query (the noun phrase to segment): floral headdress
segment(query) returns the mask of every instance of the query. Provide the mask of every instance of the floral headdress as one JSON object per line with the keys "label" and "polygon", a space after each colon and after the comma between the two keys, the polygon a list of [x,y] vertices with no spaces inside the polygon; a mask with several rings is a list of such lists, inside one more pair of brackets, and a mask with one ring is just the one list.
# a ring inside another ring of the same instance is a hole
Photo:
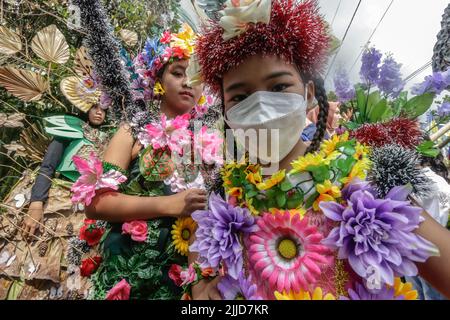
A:
{"label": "floral headdress", "polygon": [[220,21],[211,21],[210,26],[206,27],[203,34],[198,38],[196,52],[201,69],[201,79],[216,92],[220,91],[221,78],[225,72],[237,66],[248,57],[257,54],[271,55],[272,54],[284,57],[288,61],[297,64],[301,70],[309,74],[321,73],[329,50],[332,38],[328,33],[328,26],[318,11],[317,0],[308,0],[299,2],[291,0],[230,0],[225,3],[225,8],[221,13]]}
{"label": "floral headdress", "polygon": [[162,93],[163,89],[156,85],[156,80],[158,73],[164,66],[177,60],[189,59],[194,51],[194,43],[196,36],[191,27],[187,24],[183,24],[182,29],[177,33],[164,32],[161,37],[152,38],[147,40],[143,49],[136,57],[133,62],[133,71],[132,81],[133,79],[132,89],[142,92],[143,96],[138,96],[146,100],[151,100],[153,96]]}

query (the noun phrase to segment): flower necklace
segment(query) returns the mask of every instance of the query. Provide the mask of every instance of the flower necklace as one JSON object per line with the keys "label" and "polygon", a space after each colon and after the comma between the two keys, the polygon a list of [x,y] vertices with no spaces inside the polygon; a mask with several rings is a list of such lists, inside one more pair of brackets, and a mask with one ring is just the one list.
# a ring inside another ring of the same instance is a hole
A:
{"label": "flower necklace", "polygon": [[319,211],[319,203],[323,201],[335,201],[341,197],[341,189],[348,183],[355,178],[365,179],[370,163],[368,156],[369,149],[354,140],[349,140],[348,132],[341,136],[336,135],[331,139],[323,143],[319,151],[314,154],[308,154],[299,158],[291,163],[292,169],[287,175],[285,170],[280,170],[267,179],[263,181],[260,166],[253,164],[239,164],[235,163],[227,164],[222,171],[223,185],[228,195],[241,206],[246,206],[255,216],[263,212],[272,212],[277,209],[292,210],[304,216],[305,210],[312,207],[314,211]]}

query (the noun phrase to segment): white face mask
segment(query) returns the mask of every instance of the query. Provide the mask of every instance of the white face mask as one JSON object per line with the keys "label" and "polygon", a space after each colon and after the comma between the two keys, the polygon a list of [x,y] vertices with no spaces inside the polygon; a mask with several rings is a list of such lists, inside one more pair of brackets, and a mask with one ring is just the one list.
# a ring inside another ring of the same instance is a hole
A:
{"label": "white face mask", "polygon": [[[261,91],[253,94],[238,104],[234,106],[227,112],[225,121],[231,129],[233,129],[236,140],[250,153],[250,157],[255,157],[268,163],[277,163],[284,159],[293,149],[300,139],[306,123],[306,113],[308,102],[304,97],[298,94],[290,93],[267,92]],[[251,133],[256,133],[258,143],[252,140],[250,143],[246,143],[246,136],[251,136]],[[242,128],[243,132],[235,131]],[[259,131],[262,129],[266,129],[266,131]],[[305,96],[307,96],[307,87],[306,92]],[[274,131],[271,129],[279,129]]]}

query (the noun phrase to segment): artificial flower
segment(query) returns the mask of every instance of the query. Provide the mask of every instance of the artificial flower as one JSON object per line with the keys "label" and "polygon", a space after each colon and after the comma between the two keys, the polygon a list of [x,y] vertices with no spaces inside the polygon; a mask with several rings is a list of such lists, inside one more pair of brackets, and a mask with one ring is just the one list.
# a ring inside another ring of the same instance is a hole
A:
{"label": "artificial flower", "polygon": [[106,300],[129,300],[130,296],[131,287],[125,279],[123,279],[118,283],[108,292],[106,296]]}
{"label": "artificial flower", "polygon": [[286,170],[282,170],[273,174],[272,177],[256,185],[259,190],[267,190],[277,185],[283,181],[285,179],[286,175]]}
{"label": "artificial flower", "polygon": [[328,257],[330,253],[327,247],[321,244],[323,237],[316,228],[308,225],[308,218],[302,218],[298,215],[292,215],[287,211],[274,214],[266,214],[257,220],[258,229],[249,236],[248,247],[249,264],[258,278],[256,280],[265,284],[268,296],[272,295],[274,291],[284,292],[306,290],[317,281],[323,269],[329,262]]}
{"label": "artificial flower", "polygon": [[190,217],[184,217],[178,219],[172,227],[172,231],[171,231],[173,243],[176,250],[178,252],[183,256],[187,256],[189,252],[189,242],[191,235],[195,233],[196,224],[194,220]]}
{"label": "artificial flower", "polygon": [[247,279],[241,271],[238,280],[231,278],[233,277],[226,276],[218,283],[217,287],[222,296],[223,300],[262,300],[262,298],[257,295],[257,286],[252,283],[251,276]]}
{"label": "artificial flower", "polygon": [[227,189],[227,194],[233,197],[235,197],[239,200],[241,200],[243,197],[243,189],[239,187],[235,187],[228,190]]}
{"label": "artificial flower", "polygon": [[393,287],[395,291],[394,294],[395,297],[403,296],[405,300],[417,300],[418,298],[418,293],[417,291],[413,289],[413,285],[411,283],[407,282],[406,283],[402,282],[401,278],[396,277],[394,281],[394,285]]}
{"label": "artificial flower", "polygon": [[356,95],[356,93],[355,88],[351,85],[348,74],[344,69],[339,69],[336,73],[334,79],[335,92],[337,97],[338,97],[339,102],[343,103],[347,103],[349,101],[354,99]]}
{"label": "artificial flower", "polygon": [[339,156],[339,152],[333,152],[329,155],[325,155],[320,153],[312,154],[310,153],[304,156],[300,157],[296,160],[292,162],[292,170],[289,174],[294,174],[302,172],[307,171],[311,168],[316,167],[323,165],[330,165],[331,161],[335,159]]}
{"label": "artificial flower", "polygon": [[81,276],[86,277],[90,277],[99,267],[102,261],[102,257],[100,256],[94,256],[96,257],[91,257],[84,260],[83,260],[80,268],[80,272]]}
{"label": "artificial flower", "polygon": [[369,49],[365,50],[362,56],[362,64],[361,68],[360,73],[361,78],[365,84],[369,85],[375,84],[378,82],[380,75],[380,70],[379,66],[381,62],[382,54],[381,52],[374,48]]}
{"label": "artificial flower", "polygon": [[383,286],[379,291],[375,292],[371,292],[366,288],[362,285],[356,282],[355,289],[350,288],[348,291],[348,297],[340,297],[339,301],[340,300],[382,300],[386,301],[391,300],[404,300],[404,296],[395,296],[395,292],[393,288],[388,288],[387,286]]}
{"label": "artificial flower", "polygon": [[216,132],[208,133],[208,127],[204,126],[200,131],[194,135],[194,149],[196,153],[200,155],[203,161],[208,165],[215,164],[221,165],[223,162],[222,150],[221,147],[223,143],[223,139],[219,137],[219,136]]}
{"label": "artificial flower", "polygon": [[271,10],[271,0],[228,0],[225,4],[225,8],[223,11],[223,15],[220,20],[220,26],[224,29],[223,38],[226,41],[231,39],[245,32],[249,24],[263,23],[267,24],[270,22]]}
{"label": "artificial flower", "polygon": [[253,231],[255,227],[253,217],[247,209],[238,207],[234,207],[227,203],[219,196],[213,193],[210,198],[209,203],[209,210],[203,211],[197,211],[192,214],[192,218],[197,222],[198,226],[196,233],[196,241],[190,246],[190,251],[199,253],[199,260],[202,268],[212,267],[217,269],[222,261],[227,268],[229,275],[235,279],[237,279],[243,267],[243,249],[240,241],[240,237]]}
{"label": "artificial flower", "polygon": [[263,180],[260,172],[255,173],[253,172],[249,172],[246,177],[246,180],[250,182],[251,183],[256,186],[260,184]]}
{"label": "artificial flower", "polygon": [[167,146],[171,151],[181,155],[183,151],[183,146],[191,144],[191,132],[188,130],[190,115],[186,114],[182,116],[178,116],[172,120],[168,120],[166,115],[162,113],[160,122],[147,125],[144,131],[139,134],[138,138],[145,148],[151,145],[156,150],[163,148]]}
{"label": "artificial flower", "polygon": [[85,219],[83,226],[80,229],[79,238],[82,240],[86,241],[88,245],[92,247],[93,246],[97,245],[100,241],[105,231],[105,229],[97,226],[96,222],[95,220]]}
{"label": "artificial flower", "polygon": [[335,201],[341,197],[341,192],[338,186],[334,185],[330,180],[326,180],[323,184],[318,184],[316,185],[316,189],[319,194],[319,197],[315,200],[313,204],[313,208],[315,211],[319,211],[319,204],[323,202],[331,201]]}
{"label": "artificial flower", "polygon": [[297,293],[290,291],[292,292],[287,293],[285,292],[281,293],[276,291],[275,296],[277,300],[336,300],[335,296],[330,293],[328,293],[324,295],[323,292],[322,288],[318,287],[313,291],[312,296],[309,291],[299,290],[301,291]]}
{"label": "artificial flower", "polygon": [[168,275],[171,280],[178,286],[181,286],[183,282],[180,275],[182,271],[182,267],[181,266],[176,264],[172,264],[170,268],[169,267]]}
{"label": "artificial flower", "polygon": [[164,88],[163,88],[161,83],[159,81],[155,83],[154,87],[153,92],[155,96],[162,96],[166,93],[165,92]]}
{"label": "artificial flower", "polygon": [[198,277],[197,273],[195,269],[192,264],[186,269],[181,271],[180,274],[180,278],[182,282],[180,286],[185,286],[189,284],[191,284],[197,281]]}
{"label": "artificial flower", "polygon": [[101,160],[97,158],[95,154],[91,152],[88,161],[78,156],[74,156],[72,160],[78,171],[81,175],[77,181],[73,185],[71,189],[73,194],[72,198],[72,202],[77,203],[81,203],[88,207],[91,204],[92,200],[95,196],[97,190],[105,188],[114,190],[118,190],[120,184],[126,182],[127,178],[121,173],[115,170],[111,170],[106,173],[103,172],[103,165]]}
{"label": "artificial flower", "polygon": [[172,33],[171,35],[170,31],[165,31],[162,36],[160,40],[161,43],[165,44],[169,44],[172,38]]}
{"label": "artificial flower", "polygon": [[[417,267],[414,262],[424,262],[431,256],[438,254],[437,248],[430,242],[411,232],[418,228],[420,223],[425,219],[420,216],[423,209],[411,206],[410,202],[406,201],[411,189],[407,187],[399,187],[392,189],[384,199],[376,199],[373,194],[373,190],[366,187],[362,183],[358,183],[356,187],[351,184],[347,188],[356,190],[350,194],[346,190],[342,192],[348,197],[347,204],[343,205],[333,202],[322,202],[319,207],[328,218],[339,223],[337,227],[333,229],[323,243],[332,248],[338,249],[338,259],[347,259],[351,267],[358,275],[367,280],[374,280],[381,285],[386,284],[393,286],[395,276],[416,276],[418,272]],[[372,279],[375,275],[376,279]]]}
{"label": "artificial flower", "polygon": [[123,223],[122,228],[122,234],[128,234],[130,235],[132,240],[138,242],[145,242],[147,239],[148,229],[147,222],[145,221],[131,221],[133,222],[129,222]]}
{"label": "artificial flower", "polygon": [[363,159],[356,162],[353,166],[348,176],[343,178],[340,180],[343,184],[347,184],[352,181],[356,178],[363,180],[366,178],[368,170],[369,170],[371,163],[371,161],[367,158],[363,158]]}

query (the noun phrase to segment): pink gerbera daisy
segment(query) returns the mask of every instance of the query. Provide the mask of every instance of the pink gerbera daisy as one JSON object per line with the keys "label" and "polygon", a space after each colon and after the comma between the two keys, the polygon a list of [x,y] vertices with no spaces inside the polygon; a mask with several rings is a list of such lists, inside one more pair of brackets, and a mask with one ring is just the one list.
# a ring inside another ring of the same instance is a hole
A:
{"label": "pink gerbera daisy", "polygon": [[328,248],[320,243],[324,237],[318,232],[316,227],[308,226],[308,218],[303,218],[298,214],[293,214],[279,211],[274,214],[265,213],[257,222],[258,230],[249,236],[248,247],[249,263],[259,283],[263,284],[269,296],[275,291],[298,292],[302,289],[307,290],[314,285],[322,271],[330,261],[330,252]]}

